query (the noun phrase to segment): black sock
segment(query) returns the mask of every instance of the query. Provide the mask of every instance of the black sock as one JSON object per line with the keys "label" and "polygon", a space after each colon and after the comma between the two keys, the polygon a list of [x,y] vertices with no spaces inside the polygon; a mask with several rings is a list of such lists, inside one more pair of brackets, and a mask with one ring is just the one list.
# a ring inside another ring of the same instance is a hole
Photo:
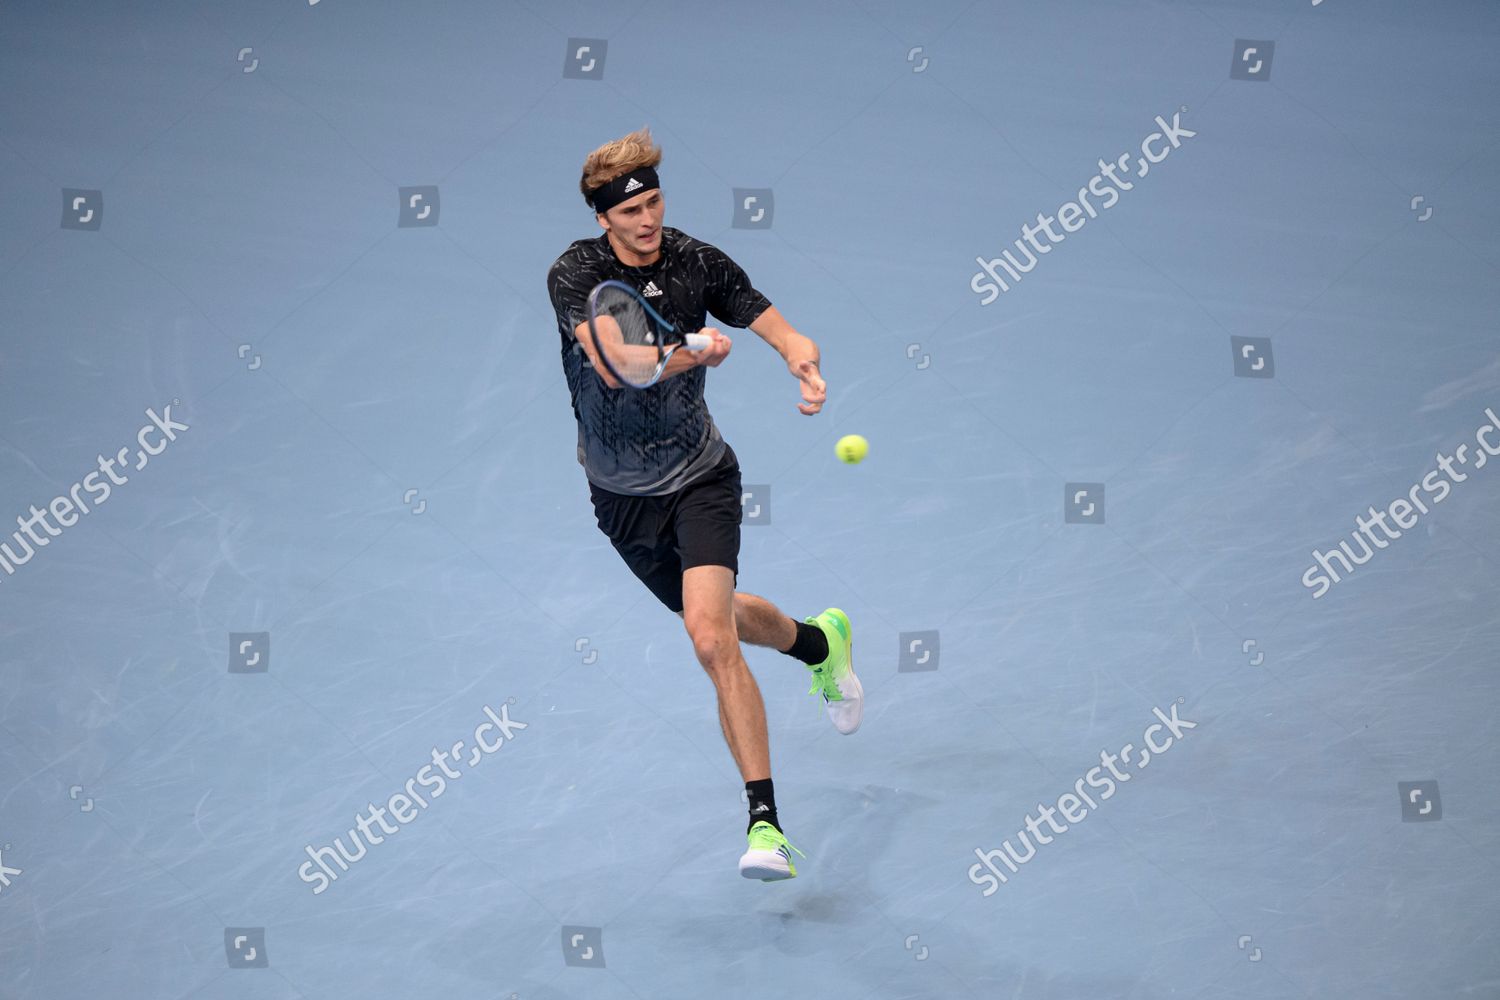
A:
{"label": "black sock", "polygon": [[823,662],[829,655],[827,640],[822,630],[815,626],[804,622],[795,622],[797,634],[792,646],[784,653],[806,664],[813,665]]}
{"label": "black sock", "polygon": [[775,803],[772,778],[747,782],[745,787],[749,806],[749,826],[753,826],[757,822],[766,821],[780,831]]}

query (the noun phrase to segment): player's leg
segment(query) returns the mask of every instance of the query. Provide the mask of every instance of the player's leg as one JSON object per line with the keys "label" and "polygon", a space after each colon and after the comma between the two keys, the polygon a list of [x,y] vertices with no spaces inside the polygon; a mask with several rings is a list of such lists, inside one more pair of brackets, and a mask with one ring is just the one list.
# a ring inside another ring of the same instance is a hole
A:
{"label": "player's leg", "polygon": [[791,859],[792,848],[781,829],[775,806],[764,705],[754,677],[742,655],[734,614],[734,570],[727,566],[707,564],[686,568],[683,573],[683,619],[700,663],[715,687],[722,730],[743,778],[750,812],[747,833],[747,849],[740,859],[738,868],[743,877],[771,881],[793,878],[797,873]]}
{"label": "player's leg", "polygon": [[763,704],[758,687],[740,648],[734,596],[740,541],[740,485],[737,458],[728,446],[715,469],[675,494],[668,503],[666,515],[681,567],[681,594],[678,603],[698,661],[714,684],[725,738],[747,785],[770,778],[769,755]]}
{"label": "player's leg", "polygon": [[839,731],[847,736],[857,730],[862,720],[863,706],[863,688],[853,669],[852,648],[852,629],[847,615],[840,608],[830,608],[801,622],[794,621],[765,599],[753,594],[738,592],[734,595],[735,617],[742,641],[775,649],[803,663],[812,673],[812,686],[808,692],[822,697],[829,717]]}
{"label": "player's leg", "polygon": [[759,596],[743,592],[734,592],[734,613],[740,639],[744,642],[785,652],[792,647],[798,636],[797,622],[780,611],[775,605]]}
{"label": "player's leg", "polygon": [[745,661],[740,648],[733,607],[733,570],[721,565],[700,565],[684,570],[682,593],[684,622],[700,664],[714,685],[724,737],[746,783],[768,779],[770,775],[768,740],[763,701],[758,686]]}
{"label": "player's leg", "polygon": [[744,778],[749,809],[748,848],[738,864],[742,876],[770,881],[795,877],[796,871],[791,859],[792,848],[781,830],[776,811],[763,704],[758,687],[741,652],[734,597],[740,538],[740,485],[738,463],[729,448],[713,472],[680,491],[671,502],[670,517],[683,570],[681,606],[686,629],[693,642],[695,654],[714,685],[724,734]]}
{"label": "player's leg", "polygon": [[[809,694],[822,698],[828,715],[840,734],[850,735],[860,727],[863,711],[863,688],[852,666],[852,629],[847,615],[840,608],[829,608],[820,614],[797,623],[759,595],[739,592],[733,594],[733,614],[739,640],[775,649],[805,664],[813,677]],[[736,570],[740,536],[740,476],[737,460],[729,448],[715,473],[691,485],[671,502],[670,512],[683,565],[716,564]]]}
{"label": "player's leg", "polygon": [[[781,647],[787,647],[794,643],[797,632],[796,623],[773,609],[774,617],[780,618],[785,627],[784,632],[778,629],[777,634],[765,636],[771,641],[763,641],[753,644],[764,645],[777,644]],[[737,632],[741,641],[753,641],[745,635],[746,617],[742,610],[741,598],[747,596],[737,591],[734,595],[734,608]],[[725,733],[727,742],[730,729],[725,710],[721,700],[719,708],[721,727]],[[736,753],[736,764],[744,771],[743,763]],[[771,615],[763,615],[761,621],[771,618]],[[682,611],[678,611],[679,618],[684,616]],[[730,751],[734,752],[732,743]],[[770,607],[767,601],[766,606]]]}
{"label": "player's leg", "polygon": [[[732,451],[727,451],[719,466],[709,475],[673,494],[643,497],[614,494],[590,485],[597,523],[630,569],[666,607],[683,617],[697,655],[718,689],[721,675],[735,709],[729,712],[720,698],[720,717],[730,749],[747,781],[769,777],[763,708],[757,688],[739,649],[733,590],[739,543],[739,489],[737,467]],[[689,607],[685,583],[703,577],[702,586],[695,586]],[[744,727],[759,713],[759,737]],[[740,689],[747,678],[754,706]]]}
{"label": "player's leg", "polygon": [[734,596],[734,613],[740,641],[785,653],[812,667],[828,658],[830,647],[826,636],[813,619],[799,621],[790,617],[765,598],[747,592],[735,591]]}
{"label": "player's leg", "polygon": [[[689,574],[681,567],[683,551],[698,562],[698,570],[718,570],[719,582],[707,578],[707,593],[701,595],[697,580],[715,575],[695,570],[691,575],[693,624],[704,641],[694,640],[694,648],[715,667],[708,672],[715,685],[721,727],[742,775],[750,805],[749,848],[740,860],[739,871],[746,877],[772,881],[796,876],[790,857],[791,846],[780,831],[774,805],[764,711],[758,689],[740,654],[733,610],[733,585],[738,546],[738,485],[729,503],[712,489],[689,504],[688,529],[679,532],[678,514],[684,492],[666,497],[628,497],[591,488],[598,524],[631,570],[666,607],[688,620],[683,590]],[[739,660],[738,669],[720,670],[725,648],[732,649]],[[725,507],[732,509],[735,517],[728,518]]]}

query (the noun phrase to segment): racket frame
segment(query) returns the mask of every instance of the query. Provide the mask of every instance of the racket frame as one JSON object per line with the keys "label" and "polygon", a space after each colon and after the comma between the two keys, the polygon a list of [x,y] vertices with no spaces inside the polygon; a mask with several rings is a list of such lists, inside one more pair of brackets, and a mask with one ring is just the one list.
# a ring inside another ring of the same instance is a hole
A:
{"label": "racket frame", "polygon": [[[608,279],[595,286],[590,292],[587,302],[588,309],[587,326],[596,356],[603,367],[622,385],[637,389],[649,388],[657,382],[671,357],[680,346],[692,350],[704,350],[711,344],[711,337],[700,333],[683,334],[653,308],[635,288],[620,280]],[[655,328],[654,344],[658,353],[658,363],[647,381],[641,383],[624,377],[615,369],[602,345],[595,323],[598,313],[596,305],[600,291],[606,288],[617,288],[628,294],[643,311]]]}

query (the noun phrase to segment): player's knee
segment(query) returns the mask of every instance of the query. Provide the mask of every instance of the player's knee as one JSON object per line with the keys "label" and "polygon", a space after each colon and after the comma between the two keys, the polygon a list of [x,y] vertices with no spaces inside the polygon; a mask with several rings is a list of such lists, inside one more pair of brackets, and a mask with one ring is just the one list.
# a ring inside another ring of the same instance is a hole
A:
{"label": "player's knee", "polygon": [[707,669],[714,670],[725,666],[730,662],[735,645],[733,637],[726,631],[712,630],[692,635],[694,650],[699,662]]}
{"label": "player's knee", "polygon": [[706,669],[713,670],[725,666],[732,661],[738,643],[734,630],[726,623],[693,619],[684,617],[697,659]]}

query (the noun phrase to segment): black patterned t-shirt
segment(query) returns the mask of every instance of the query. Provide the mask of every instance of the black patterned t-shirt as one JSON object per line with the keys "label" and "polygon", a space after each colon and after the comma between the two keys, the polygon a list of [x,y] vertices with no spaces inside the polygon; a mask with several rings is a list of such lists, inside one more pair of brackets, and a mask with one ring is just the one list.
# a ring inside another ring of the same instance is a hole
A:
{"label": "black patterned t-shirt", "polygon": [[654,496],[675,492],[713,468],[723,455],[725,444],[708,411],[704,396],[707,367],[693,367],[644,389],[610,389],[594,369],[573,331],[587,319],[587,297],[596,284],[612,278],[635,287],[657,312],[683,333],[702,330],[708,313],[727,326],[746,328],[772,303],[751,285],[746,273],[721,250],[664,225],[661,231],[661,254],[655,263],[642,267],[625,266],[616,257],[606,235],[574,242],[550,267],[547,282],[561,340],[561,359],[578,425],[578,459],[589,481],[605,490],[626,495]]}

